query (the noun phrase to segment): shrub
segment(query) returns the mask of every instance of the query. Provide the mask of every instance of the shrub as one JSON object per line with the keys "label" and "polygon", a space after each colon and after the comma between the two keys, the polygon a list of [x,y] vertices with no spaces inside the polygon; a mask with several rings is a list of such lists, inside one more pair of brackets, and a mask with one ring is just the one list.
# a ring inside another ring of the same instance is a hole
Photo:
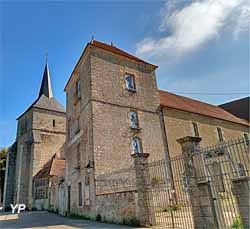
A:
{"label": "shrub", "polygon": [[238,215],[235,219],[234,223],[232,225],[232,229],[243,229],[243,226],[242,221],[240,216]]}

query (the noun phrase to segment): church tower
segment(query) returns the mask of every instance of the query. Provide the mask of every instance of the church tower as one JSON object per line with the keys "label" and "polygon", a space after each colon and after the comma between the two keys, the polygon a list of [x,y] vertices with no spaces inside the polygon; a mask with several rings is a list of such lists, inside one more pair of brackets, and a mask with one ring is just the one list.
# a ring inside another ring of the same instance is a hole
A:
{"label": "church tower", "polygon": [[[32,207],[34,195],[32,191],[33,177],[44,165],[63,145],[65,141],[65,112],[64,108],[53,96],[52,87],[48,63],[46,60],[46,62],[39,93],[37,98],[27,110],[17,118],[18,123],[17,127],[15,161],[15,178],[13,192],[7,195],[13,195],[13,202],[19,204],[24,203],[30,210]],[[9,176],[7,176],[7,183],[12,181],[8,181]],[[8,205],[7,200],[5,205]],[[8,190],[4,191],[8,193]]]}

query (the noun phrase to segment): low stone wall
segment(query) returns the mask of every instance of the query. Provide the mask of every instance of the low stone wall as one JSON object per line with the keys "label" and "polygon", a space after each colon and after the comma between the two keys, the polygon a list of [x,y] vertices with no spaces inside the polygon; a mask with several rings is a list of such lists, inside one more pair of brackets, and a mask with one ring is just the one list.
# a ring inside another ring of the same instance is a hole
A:
{"label": "low stone wall", "polygon": [[136,214],[137,193],[134,191],[130,191],[126,192],[122,192],[106,194],[98,195],[96,196],[96,200],[95,207],[96,215],[100,215],[102,221],[105,221],[117,223],[124,223],[133,222],[137,220],[136,218],[137,212]]}

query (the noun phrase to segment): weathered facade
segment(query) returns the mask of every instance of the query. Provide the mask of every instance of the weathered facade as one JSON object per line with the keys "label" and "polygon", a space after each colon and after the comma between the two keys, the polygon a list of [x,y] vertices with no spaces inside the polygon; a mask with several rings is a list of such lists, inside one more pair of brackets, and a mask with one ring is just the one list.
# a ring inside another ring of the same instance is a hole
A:
{"label": "weathered facade", "polygon": [[[89,216],[96,219],[121,223],[140,219],[140,223],[147,225],[146,215],[151,215],[149,206],[145,206],[145,199],[149,198],[146,193],[145,187],[153,188],[156,196],[164,196],[164,193],[159,194],[155,191],[159,182],[159,177],[148,177],[150,168],[145,165],[164,159],[164,169],[160,171],[166,179],[171,180],[178,175],[179,188],[174,188],[175,182],[171,183],[171,190],[177,199],[182,191],[182,175],[179,168],[172,168],[165,166],[171,159],[183,154],[181,146],[176,140],[188,136],[202,137],[202,146],[211,145],[231,139],[241,137],[248,138],[249,128],[249,123],[231,114],[219,107],[170,93],[158,90],[156,80],[155,71],[157,67],[125,52],[113,46],[92,40],[85,48],[65,88],[66,94],[66,117],[62,106],[53,98],[47,63],[38,99],[18,119],[17,137],[15,146],[8,155],[8,164],[6,172],[5,206],[13,201],[17,203],[25,203],[29,208],[46,209],[69,215],[73,214]],[[161,199],[157,203],[164,203]],[[15,171],[14,175],[9,172]]]}
{"label": "weathered facade", "polygon": [[[12,187],[11,192],[7,189],[5,189],[5,197],[10,196],[13,201],[12,203],[19,203],[26,204],[27,208],[32,209],[34,197],[33,194],[33,177],[55,153],[61,148],[65,141],[65,126],[66,122],[65,117],[65,112],[63,106],[53,97],[49,71],[48,67],[48,63],[46,63],[41,86],[38,98],[35,101],[22,115],[17,118],[18,123],[17,127],[16,146],[16,152],[12,152],[16,154],[15,166],[14,164],[15,170],[11,170],[11,165],[6,171],[6,187]],[[6,198],[4,207],[8,208],[10,203]],[[13,180],[13,171],[15,175]]]}
{"label": "weathered facade", "polygon": [[67,99],[67,110],[66,169],[65,185],[67,202],[65,211],[69,214],[89,215],[93,217],[100,215],[110,221],[121,222],[125,219],[140,214],[138,207],[139,200],[137,190],[132,188],[123,192],[117,191],[110,193],[99,191],[103,189],[98,186],[97,179],[104,174],[108,174],[134,165],[134,160],[130,155],[134,153],[144,153],[149,154],[148,161],[154,161],[162,159],[169,159],[181,153],[181,148],[176,139],[189,135],[202,135],[204,144],[213,144],[228,139],[245,136],[249,129],[249,124],[218,107],[183,97],[159,91],[156,84],[155,70],[156,66],[145,62],[113,46],[92,40],[86,47],[75,68],[65,88]]}

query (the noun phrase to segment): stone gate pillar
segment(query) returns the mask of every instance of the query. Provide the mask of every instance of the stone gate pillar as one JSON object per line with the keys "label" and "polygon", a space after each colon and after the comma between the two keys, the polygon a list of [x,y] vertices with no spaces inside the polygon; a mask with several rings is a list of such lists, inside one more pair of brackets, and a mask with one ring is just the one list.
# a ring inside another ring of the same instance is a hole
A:
{"label": "stone gate pillar", "polygon": [[184,158],[185,174],[188,179],[188,186],[187,190],[189,195],[189,197],[191,204],[192,213],[194,225],[195,228],[204,228],[215,229],[219,228],[219,226],[213,202],[212,192],[211,189],[210,182],[206,180],[203,180],[199,182],[197,180],[197,174],[200,174],[200,166],[198,161],[193,158],[194,153],[199,151],[199,143],[202,139],[199,137],[187,136],[176,140],[181,145]]}
{"label": "stone gate pillar", "polygon": [[250,227],[250,177],[248,176],[245,176],[241,177],[232,179],[233,191],[234,194],[236,198],[239,210],[243,225],[243,228],[249,229]]}
{"label": "stone gate pillar", "polygon": [[155,223],[154,215],[152,209],[153,206],[150,206],[150,202],[153,201],[150,199],[149,186],[149,172],[147,166],[149,154],[143,153],[139,153],[141,154],[133,154],[132,157],[134,158],[134,162],[136,177],[136,183],[138,196],[137,207],[138,205],[137,213],[137,217],[140,222],[140,226],[145,226],[154,225]]}

